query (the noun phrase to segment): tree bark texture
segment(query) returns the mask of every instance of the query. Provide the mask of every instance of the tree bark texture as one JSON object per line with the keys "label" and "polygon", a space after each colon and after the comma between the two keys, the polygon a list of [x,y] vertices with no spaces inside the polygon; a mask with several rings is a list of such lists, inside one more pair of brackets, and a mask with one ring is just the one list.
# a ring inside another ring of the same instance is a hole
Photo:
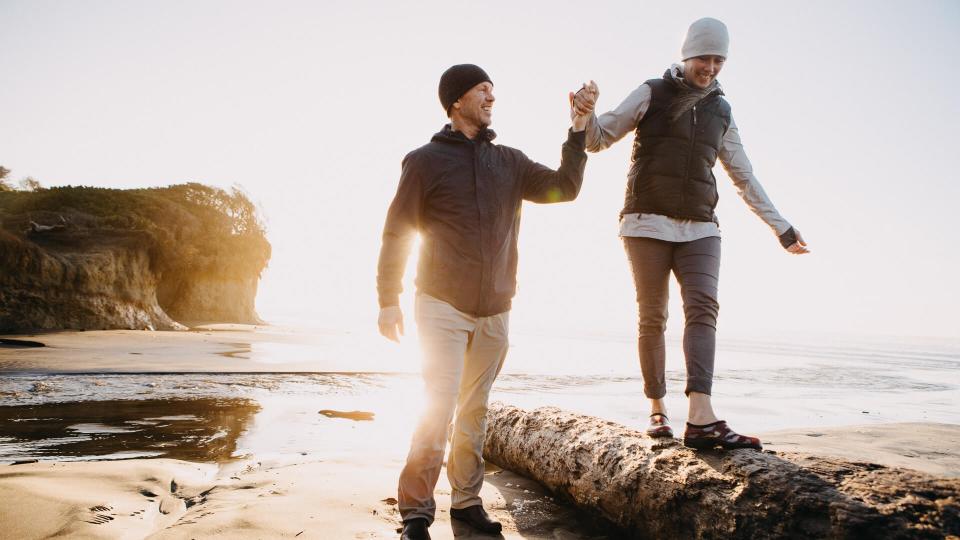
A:
{"label": "tree bark texture", "polygon": [[939,538],[960,535],[960,479],[934,477],[917,471],[801,454],[751,450],[697,451],[682,446],[674,439],[656,441],[617,423],[549,407],[528,411],[494,402],[487,414],[485,459],[536,480],[562,498],[619,526],[627,538]]}

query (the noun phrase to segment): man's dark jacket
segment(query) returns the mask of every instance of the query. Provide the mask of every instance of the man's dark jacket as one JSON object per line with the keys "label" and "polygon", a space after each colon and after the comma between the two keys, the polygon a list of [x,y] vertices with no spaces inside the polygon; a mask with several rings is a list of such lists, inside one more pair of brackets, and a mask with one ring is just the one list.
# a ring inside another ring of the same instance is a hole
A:
{"label": "man's dark jacket", "polygon": [[398,305],[402,278],[411,243],[417,232],[422,236],[416,282],[419,291],[449,303],[462,312],[483,317],[509,311],[516,288],[517,246],[522,200],[549,203],[574,200],[581,189],[586,160],[584,132],[570,132],[562,148],[561,166],[555,171],[531,160],[519,150],[491,143],[496,134],[491,130],[483,130],[473,141],[447,125],[426,144],[404,157],[399,187],[386,217],[377,275],[380,307]]}

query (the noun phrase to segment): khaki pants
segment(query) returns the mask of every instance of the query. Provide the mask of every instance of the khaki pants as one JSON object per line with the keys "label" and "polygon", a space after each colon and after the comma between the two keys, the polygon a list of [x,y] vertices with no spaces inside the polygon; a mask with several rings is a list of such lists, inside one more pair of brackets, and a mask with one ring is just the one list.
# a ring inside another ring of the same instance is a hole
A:
{"label": "khaki pants", "polygon": [[413,436],[406,464],[400,476],[398,491],[399,508],[402,519],[425,518],[432,524],[436,510],[436,504],[433,494],[439,476],[451,421],[456,410],[447,465],[447,473],[451,488],[452,508],[460,509],[482,504],[479,494],[483,482],[484,464],[482,454],[486,425],[486,414],[490,390],[503,364],[508,348],[508,312],[488,317],[475,317],[459,311],[447,303],[420,293],[416,299],[416,317],[423,354],[422,371],[426,393],[426,407]]}

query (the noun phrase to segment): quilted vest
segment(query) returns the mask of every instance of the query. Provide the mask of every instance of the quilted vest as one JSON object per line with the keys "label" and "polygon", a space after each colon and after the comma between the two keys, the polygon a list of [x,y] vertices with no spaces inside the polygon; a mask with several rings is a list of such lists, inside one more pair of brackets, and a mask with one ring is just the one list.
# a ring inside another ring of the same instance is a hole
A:
{"label": "quilted vest", "polygon": [[670,103],[679,90],[669,80],[653,79],[646,82],[653,91],[648,110],[637,126],[623,210],[621,214],[648,213],[698,221],[716,221],[715,210],[718,200],[716,181],[712,171],[717,159],[723,138],[731,122],[731,108],[718,88],[673,122],[669,117]]}

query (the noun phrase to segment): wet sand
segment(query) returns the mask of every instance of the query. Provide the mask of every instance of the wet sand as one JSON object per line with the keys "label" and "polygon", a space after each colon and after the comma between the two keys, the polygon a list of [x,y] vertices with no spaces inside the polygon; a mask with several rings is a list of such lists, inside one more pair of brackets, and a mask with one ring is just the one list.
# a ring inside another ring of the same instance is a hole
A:
{"label": "wet sand", "polygon": [[[315,395],[315,385],[305,395],[277,393],[282,384],[271,379],[248,395],[243,379],[219,377],[216,386],[240,387],[249,400],[202,402],[203,388],[172,378],[146,389],[136,403],[116,401],[50,404],[43,401],[5,409],[0,444],[9,446],[12,461],[32,437],[51,441],[46,454],[35,448],[29,455],[53,461],[0,466],[0,538],[41,538],[53,535],[106,538],[395,538],[399,521],[395,488],[411,427],[408,416],[417,393],[409,377],[391,386],[384,379],[368,378],[365,386],[350,381],[355,395]],[[11,343],[0,347],[0,372],[18,377],[64,373],[143,373],[158,381],[160,373],[245,373],[378,372],[395,360],[372,346],[368,354],[351,356],[313,336],[235,325],[221,325],[188,332],[69,332],[9,337],[44,343],[45,347],[26,347]],[[918,470],[942,476],[960,476],[960,425],[926,422],[769,431],[761,436],[767,449],[832,456]],[[599,530],[589,519],[554,501],[535,483],[491,466],[482,495],[490,512],[505,524],[504,538],[561,539],[617,537]],[[436,539],[472,537],[448,517],[449,487],[443,474],[437,492],[439,512],[431,533]],[[88,392],[126,392],[128,383],[106,378]],[[201,399],[172,403],[169,395],[198,391]],[[313,437],[283,440],[301,430]],[[28,392],[44,397],[43,382]],[[328,377],[313,378],[310,384],[327,385]],[[334,376],[329,384],[344,383]],[[506,395],[524,396],[519,390]]]}
{"label": "wet sand", "polygon": [[[316,338],[235,325],[219,325],[186,332],[97,331],[63,332],[15,337],[43,342],[43,348],[0,347],[0,372],[18,375],[109,374],[92,380],[94,392],[144,393],[146,399],[99,401],[57,401],[0,407],[0,444],[9,463],[23,453],[41,461],[0,466],[0,523],[13,525],[0,530],[0,538],[44,538],[50,536],[116,538],[395,538],[401,524],[396,505],[396,484],[412,426],[398,422],[416,400],[408,395],[393,397],[404,404],[381,403],[374,414],[361,394],[344,404],[338,390],[327,396],[273,396],[279,376],[259,377],[251,399],[171,399],[171,394],[194,392],[195,373],[213,373],[203,380],[226,381],[214,387],[246,387],[247,379],[222,373],[290,373],[375,371],[374,362],[335,363],[342,351],[324,349]],[[504,539],[598,539],[592,519],[552,500],[536,483],[490,465],[482,494],[488,510],[505,524]],[[438,514],[430,533],[436,539],[481,537],[448,517],[450,487],[443,473],[437,486]],[[33,383],[26,394],[40,398],[58,392],[57,383]],[[116,382],[119,373],[149,374],[134,384]],[[329,376],[333,387],[353,378]],[[287,362],[282,358],[291,351],[301,353]],[[262,404],[265,410],[263,419],[253,419]],[[189,374],[165,379],[160,373]],[[298,439],[297,431],[314,432]],[[321,386],[329,377],[318,375]]]}
{"label": "wet sand", "polygon": [[[0,522],[5,525],[0,537],[25,539],[54,536],[110,538],[204,538],[227,535],[232,538],[396,538],[400,522],[393,489],[402,461],[366,457],[323,459],[308,455],[297,460],[265,461],[243,460],[217,465],[169,459],[135,459],[115,461],[29,463],[0,467]],[[810,437],[810,432],[768,434],[769,448],[833,455],[891,465],[909,465],[926,472],[956,476],[958,426],[916,425],[853,429],[855,438],[839,432]],[[567,506],[556,502],[536,483],[490,465],[481,496],[492,515],[504,523],[504,539],[567,539],[616,538]],[[447,508],[451,488],[442,474],[437,490],[439,511],[431,532],[433,539],[485,538],[449,518]],[[946,448],[951,455],[908,458],[886,447],[898,442],[915,453],[934,453]],[[894,433],[911,433],[911,437],[897,439]],[[815,445],[803,446],[806,439],[815,439]],[[884,439],[887,445],[875,445],[876,439]]]}
{"label": "wet sand", "polygon": [[[0,467],[0,520],[5,526],[0,537],[26,539],[54,536],[112,538],[207,538],[226,535],[232,538],[396,538],[400,523],[393,487],[400,464],[353,461],[302,461],[286,463],[240,462],[222,467],[165,459],[139,459],[111,462],[38,463]],[[596,538],[588,521],[550,499],[537,484],[492,466],[481,494],[489,511],[504,524],[504,539],[557,539]],[[434,539],[486,538],[451,520],[445,506],[451,488],[443,476],[436,490],[440,509],[430,533]]]}

